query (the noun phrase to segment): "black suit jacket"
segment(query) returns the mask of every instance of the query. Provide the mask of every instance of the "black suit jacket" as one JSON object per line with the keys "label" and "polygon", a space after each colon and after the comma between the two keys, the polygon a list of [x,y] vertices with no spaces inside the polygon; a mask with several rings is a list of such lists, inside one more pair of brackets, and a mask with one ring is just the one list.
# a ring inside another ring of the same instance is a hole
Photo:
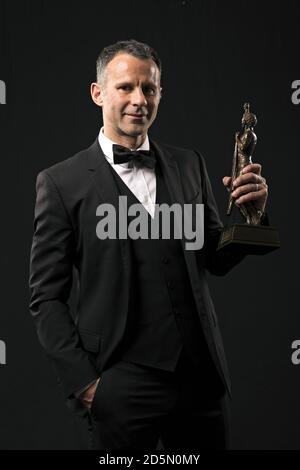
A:
{"label": "black suit jacket", "polygon": [[[122,338],[126,324],[132,268],[128,240],[100,240],[96,235],[96,226],[99,219],[96,215],[96,209],[100,203],[111,203],[118,209],[118,192],[108,164],[96,139],[90,147],[38,174],[36,186],[37,195],[35,208],[34,231],[30,263],[30,310],[36,325],[39,340],[54,366],[66,399],[71,400],[74,393],[99,376]],[[179,148],[149,140],[161,160],[162,169],[172,202],[183,203],[205,203],[205,240],[203,249],[195,251],[184,250],[188,271],[201,323],[211,354],[222,379],[230,392],[230,384],[218,322],[206,281],[205,270],[218,275],[223,275],[243,258],[240,254],[220,256],[215,250],[222,224],[220,219],[203,158],[197,151]],[[78,276],[78,302],[76,312],[72,316],[68,303],[75,268]]]}

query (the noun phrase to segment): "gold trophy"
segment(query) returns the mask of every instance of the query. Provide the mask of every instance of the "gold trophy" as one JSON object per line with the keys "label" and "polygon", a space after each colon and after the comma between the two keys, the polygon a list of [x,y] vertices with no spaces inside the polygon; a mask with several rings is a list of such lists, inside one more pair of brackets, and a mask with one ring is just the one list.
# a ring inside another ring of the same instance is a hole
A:
{"label": "gold trophy", "polygon": [[[251,254],[264,254],[280,247],[279,233],[275,227],[260,224],[262,213],[256,209],[251,201],[238,206],[242,215],[247,221],[243,224],[235,224],[225,227],[222,232],[219,241],[218,250],[225,249],[229,247],[237,246],[246,253]],[[253,130],[257,122],[256,116],[250,112],[250,107],[249,103],[244,103],[244,113],[242,119],[242,123],[243,131],[235,133],[235,146],[233,158],[231,177],[231,185],[229,189],[229,198],[227,212],[228,217],[231,214],[234,202],[232,197],[233,187],[233,182],[241,173],[244,167],[252,163],[252,155],[256,147],[257,137]]]}

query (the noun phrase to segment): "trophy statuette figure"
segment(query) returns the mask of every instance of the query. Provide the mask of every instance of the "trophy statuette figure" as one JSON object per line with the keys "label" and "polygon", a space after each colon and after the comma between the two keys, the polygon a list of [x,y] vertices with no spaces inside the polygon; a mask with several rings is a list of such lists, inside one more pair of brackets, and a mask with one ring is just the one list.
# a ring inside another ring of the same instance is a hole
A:
{"label": "trophy statuette figure", "polygon": [[[250,201],[239,205],[239,211],[246,222],[243,224],[235,224],[224,228],[221,234],[218,247],[218,250],[237,247],[247,254],[264,254],[275,249],[280,247],[279,234],[276,228],[261,224],[263,213],[256,209],[252,201]],[[244,113],[242,119],[242,130],[235,133],[235,147],[234,151],[231,175],[231,182],[229,190],[229,197],[227,211],[227,216],[231,215],[234,203],[232,195],[233,189],[233,183],[236,178],[242,174],[243,168],[252,163],[252,156],[256,146],[257,141],[257,137],[253,130],[257,122],[257,118],[250,110],[250,103],[244,103]]]}

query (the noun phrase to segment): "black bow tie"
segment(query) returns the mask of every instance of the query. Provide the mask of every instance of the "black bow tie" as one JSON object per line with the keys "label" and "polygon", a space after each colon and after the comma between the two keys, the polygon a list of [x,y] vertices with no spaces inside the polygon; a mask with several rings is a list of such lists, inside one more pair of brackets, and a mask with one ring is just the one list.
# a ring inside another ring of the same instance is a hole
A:
{"label": "black bow tie", "polygon": [[132,151],[128,148],[117,144],[113,144],[112,149],[113,147],[113,154],[114,164],[120,164],[128,162],[132,162],[137,168],[146,167],[154,169],[156,164],[156,159],[154,151],[150,150],[144,150]]}

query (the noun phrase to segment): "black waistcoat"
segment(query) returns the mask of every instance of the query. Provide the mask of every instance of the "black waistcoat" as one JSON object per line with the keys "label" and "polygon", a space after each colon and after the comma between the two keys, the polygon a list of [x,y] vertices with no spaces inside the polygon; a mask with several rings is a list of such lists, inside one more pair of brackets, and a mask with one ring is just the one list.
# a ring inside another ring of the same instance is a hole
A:
{"label": "black waistcoat", "polygon": [[[186,266],[181,241],[173,236],[169,239],[129,239],[131,250],[133,271],[127,324],[123,340],[119,348],[115,353],[118,359],[145,365],[160,369],[174,371],[183,347],[193,364],[203,370],[211,367],[211,361],[203,334],[194,299]],[[172,204],[158,160],[156,168],[156,204]],[[120,194],[127,197],[128,206],[139,203],[142,209],[147,215],[149,228],[151,219],[150,215],[116,172],[110,167]],[[129,224],[133,217],[128,217]]]}

